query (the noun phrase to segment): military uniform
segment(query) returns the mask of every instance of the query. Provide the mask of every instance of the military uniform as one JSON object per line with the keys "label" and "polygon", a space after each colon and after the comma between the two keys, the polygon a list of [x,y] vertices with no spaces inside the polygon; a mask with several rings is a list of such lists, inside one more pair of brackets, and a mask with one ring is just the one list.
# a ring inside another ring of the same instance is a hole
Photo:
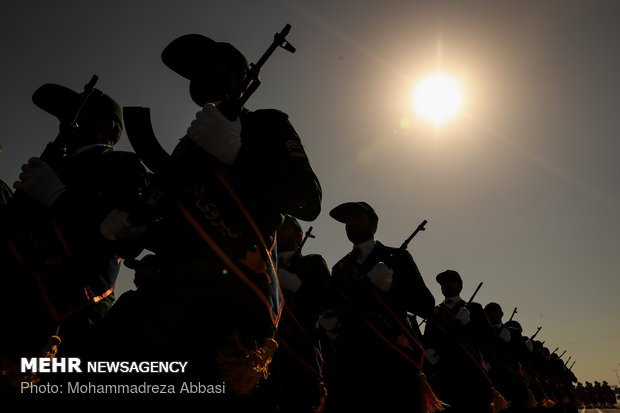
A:
{"label": "military uniform", "polygon": [[[120,326],[121,354],[127,357],[146,359],[189,359],[189,377],[209,383],[227,383],[227,392],[221,399],[207,395],[210,405],[233,403],[230,399],[251,393],[267,370],[275,345],[273,338],[282,313],[282,297],[275,271],[275,235],[283,220],[283,214],[289,214],[303,220],[313,220],[319,215],[321,203],[321,187],[307,157],[300,139],[285,113],[275,110],[244,110],[239,114],[240,144],[238,154],[227,164],[217,159],[188,135],[181,140],[172,153],[169,169],[161,173],[165,198],[157,208],[157,223],[151,227],[149,249],[157,255],[161,266],[161,281],[138,293],[136,309],[123,317],[124,325]],[[197,122],[210,107],[207,103],[197,117]],[[169,62],[169,66],[179,73],[185,73]],[[245,362],[254,360],[258,364],[254,367]],[[169,46],[161,56],[165,59]]]}
{"label": "military uniform", "polygon": [[[520,331],[515,328],[509,328],[508,324],[499,323],[496,325],[492,325],[495,335],[492,341],[488,343],[491,351],[488,359],[489,363],[489,374],[493,383],[498,391],[506,398],[510,405],[506,412],[522,412],[535,407],[536,401],[530,389],[530,379],[527,377],[523,366],[525,358],[525,348]],[[504,332],[509,332],[505,335],[504,336]]]}
{"label": "military uniform", "polygon": [[[434,299],[427,288],[413,259],[406,250],[388,247],[377,241],[373,241],[371,251],[361,263],[354,253],[350,253],[338,262],[332,269],[333,284],[342,299],[331,306],[342,324],[336,331],[338,337],[329,343],[335,347],[327,359],[327,411],[333,412],[348,411],[418,411],[421,405],[420,386],[420,372],[423,350],[408,321],[407,312],[427,317],[434,304]],[[370,283],[367,278],[369,271],[380,262],[385,263],[393,272],[393,283],[386,293]]]}
{"label": "military uniform", "polygon": [[302,283],[296,291],[282,287],[285,303],[276,338],[280,346],[274,357],[273,366],[273,379],[276,389],[275,398],[280,412],[314,412],[320,406],[324,396],[322,353],[315,330],[317,318],[325,307],[326,295],[326,286],[330,278],[330,272],[325,261],[320,254],[301,255],[290,252],[277,254],[283,263],[278,270],[279,274],[284,270],[296,275]]}
{"label": "military uniform", "polygon": [[[6,357],[29,357],[39,353],[58,327],[61,341],[58,355],[71,356],[86,356],[92,327],[101,320],[113,301],[113,292],[122,256],[133,256],[141,249],[132,245],[115,243],[105,238],[100,231],[100,225],[114,208],[130,209],[139,202],[147,184],[147,173],[137,156],[133,153],[114,151],[110,145],[93,144],[82,146],[77,142],[68,154],[53,163],[53,172],[66,188],[50,206],[35,201],[20,191],[16,192],[9,203],[7,213],[10,218],[3,235],[7,249],[3,249],[3,286],[12,293],[2,300],[3,325],[8,338],[3,341],[2,355]],[[57,90],[62,90],[70,97],[79,94],[63,87],[43,85],[32,98],[43,109],[55,115],[48,105],[54,105]],[[94,132],[80,130],[79,138],[92,139]],[[96,106],[101,98],[107,104],[116,103],[104,95],[91,101]],[[118,106],[115,119],[123,124]],[[85,110],[96,111],[87,103]],[[50,100],[37,100],[41,95]]]}
{"label": "military uniform", "polygon": [[[490,328],[482,306],[475,302],[467,303],[458,296],[451,296],[437,306],[426,323],[424,333],[424,344],[427,351],[426,355],[428,361],[425,366],[430,382],[438,397],[450,407],[445,411],[456,412],[488,412],[494,400],[492,383],[487,373],[481,345],[488,336]],[[455,271],[449,270],[436,276],[439,283],[445,275],[461,278]]]}

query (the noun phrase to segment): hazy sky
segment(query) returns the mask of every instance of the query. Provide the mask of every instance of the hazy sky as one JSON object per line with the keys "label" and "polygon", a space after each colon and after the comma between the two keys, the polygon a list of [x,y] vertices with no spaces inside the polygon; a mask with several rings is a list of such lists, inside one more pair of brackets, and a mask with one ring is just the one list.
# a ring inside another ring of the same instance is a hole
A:
{"label": "hazy sky", "polygon": [[[194,32],[234,44],[254,63],[286,23],[293,25],[288,40],[298,49],[294,55],[279,49],[262,69],[262,86],[246,105],[251,109],[274,107],[289,113],[322,184],[324,193],[323,213],[312,224],[316,238],[306,242],[305,253],[321,253],[330,266],[351,249],[342,225],[329,217],[329,210],[341,202],[364,200],[374,206],[380,217],[377,239],[398,247],[424,218],[429,222],[408,246],[437,302],[442,298],[434,275],[448,268],[459,271],[464,279],[463,298],[468,299],[480,281],[484,283],[475,300],[484,305],[492,300],[501,304],[507,320],[515,306],[526,336],[543,327],[538,337],[553,351],[557,346],[580,380],[618,382],[615,370],[620,368],[620,145],[619,140],[620,2],[614,0],[448,1],[347,0],[159,1],[21,1],[0,4],[1,56],[0,72],[3,155],[0,159],[0,178],[11,184],[17,179],[21,163],[40,152],[56,134],[58,121],[32,104],[31,95],[42,83],[59,83],[80,91],[93,74],[100,76],[97,86],[124,105],[151,107],[154,129],[165,149],[171,150],[198,110],[189,97],[187,81],[162,65],[159,53],[175,37]],[[413,89],[422,77],[439,69],[459,79],[465,91],[464,111],[441,128],[416,117],[411,104]],[[122,272],[118,291],[133,288],[131,272]],[[119,149],[133,150],[125,137]]]}

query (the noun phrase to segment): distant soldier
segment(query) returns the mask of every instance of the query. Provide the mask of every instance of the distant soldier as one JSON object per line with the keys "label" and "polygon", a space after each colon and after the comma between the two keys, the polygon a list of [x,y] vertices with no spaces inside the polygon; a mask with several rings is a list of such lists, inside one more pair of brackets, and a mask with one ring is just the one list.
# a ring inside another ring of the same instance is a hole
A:
{"label": "distant soldier", "polygon": [[332,280],[339,297],[331,306],[332,311],[326,313],[318,320],[335,349],[326,360],[329,367],[327,375],[327,397],[326,412],[359,411],[404,411],[417,412],[421,410],[420,371],[424,350],[408,323],[407,311],[427,319],[434,305],[434,299],[426,286],[412,257],[406,250],[387,247],[374,238],[378,223],[378,217],[373,208],[365,202],[347,202],[336,207],[330,211],[330,216],[345,225],[347,236],[353,245],[353,251],[340,260],[332,269]]}
{"label": "distant soldier", "polygon": [[[147,184],[147,174],[138,157],[132,153],[113,150],[123,131],[123,118],[120,106],[109,96],[96,89],[83,105],[73,133],[66,136],[66,154],[61,152],[45,158],[33,157],[23,166],[15,192],[8,206],[9,224],[3,228],[3,244],[9,247],[1,250],[3,266],[2,283],[7,293],[2,301],[2,323],[6,338],[2,340],[2,358],[30,357],[40,352],[51,336],[57,336],[59,354],[70,356],[86,355],[90,350],[87,339],[93,325],[99,322],[112,303],[115,284],[120,267],[121,257],[134,257],[141,249],[130,242],[118,242],[108,234],[121,228],[123,220],[118,214],[119,209],[130,209],[139,202]],[[65,125],[76,113],[83,100],[83,95],[63,86],[46,83],[33,94],[33,101],[38,107],[55,116]],[[128,238],[139,235],[127,233]]]}
{"label": "distant soldier", "polygon": [[474,302],[468,303],[459,297],[464,284],[459,273],[453,270],[446,270],[436,276],[436,280],[441,286],[441,291],[445,298],[443,302],[436,306],[431,316],[426,323],[424,334],[424,342],[426,349],[427,368],[431,375],[433,388],[441,400],[451,406],[445,411],[454,412],[487,412],[498,397],[494,398],[494,390],[482,357],[481,344],[485,342],[491,331],[482,306]]}
{"label": "distant soldier", "polygon": [[278,265],[278,277],[285,301],[285,305],[276,338],[280,346],[275,355],[272,367],[274,382],[276,386],[276,399],[279,412],[303,413],[316,411],[324,398],[323,369],[322,356],[315,327],[320,314],[326,306],[326,289],[331,277],[329,268],[320,254],[302,254],[300,248],[303,235],[301,225],[298,220],[288,215],[277,233]]}
{"label": "distant soldier", "polygon": [[606,381],[602,381],[601,388],[602,400],[604,400],[604,406],[602,407],[614,407],[616,404],[616,399],[615,394],[612,389]]}
{"label": "distant soldier", "polygon": [[494,340],[488,343],[489,354],[486,359],[489,375],[494,385],[510,404],[507,412],[519,412],[536,407],[536,401],[529,389],[529,382],[521,363],[525,348],[522,339],[520,327],[515,321],[508,321],[514,325],[518,325],[519,328],[510,328],[508,324],[502,323],[503,311],[499,304],[492,302],[483,307],[495,334]]}

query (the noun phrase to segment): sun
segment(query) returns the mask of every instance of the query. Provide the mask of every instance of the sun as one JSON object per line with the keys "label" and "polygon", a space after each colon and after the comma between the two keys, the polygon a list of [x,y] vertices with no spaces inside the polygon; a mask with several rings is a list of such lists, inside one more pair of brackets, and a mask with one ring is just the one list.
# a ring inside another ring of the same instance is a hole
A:
{"label": "sun", "polygon": [[440,73],[435,73],[421,80],[415,89],[415,93],[413,99],[413,104],[417,115],[433,122],[436,126],[440,126],[445,121],[452,118],[461,110],[463,102],[463,91],[458,81],[453,77]]}

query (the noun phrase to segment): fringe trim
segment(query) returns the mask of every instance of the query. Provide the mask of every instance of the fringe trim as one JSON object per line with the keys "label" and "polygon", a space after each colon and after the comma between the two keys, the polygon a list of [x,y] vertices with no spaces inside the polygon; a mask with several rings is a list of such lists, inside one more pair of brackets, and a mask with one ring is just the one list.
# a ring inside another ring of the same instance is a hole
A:
{"label": "fringe trim", "polygon": [[493,413],[496,413],[507,408],[508,408],[508,403],[501,393],[498,391],[493,387],[490,389],[492,390],[493,400],[491,404],[492,410]]}
{"label": "fringe trim", "polygon": [[[18,363],[6,359],[2,360],[1,371],[2,376],[6,377],[6,382],[9,386],[18,387],[20,386],[22,382],[29,382],[32,384],[36,384],[40,382],[40,379],[35,372],[26,372],[22,373],[20,366]],[[54,358],[57,354],[58,350],[58,346],[61,342],[60,336],[54,335],[49,337],[47,343],[40,352],[33,356],[35,358]]]}
{"label": "fringe trim", "polygon": [[278,346],[277,342],[271,338],[266,339],[264,343],[261,347],[255,346],[255,349],[248,349],[241,344],[239,338],[236,337],[236,347],[226,348],[221,351],[217,357],[218,361],[226,382],[234,392],[242,395],[246,395],[252,392],[258,385],[260,380],[268,377],[269,373],[269,366],[272,360],[273,355]]}
{"label": "fringe trim", "polygon": [[528,389],[527,392],[528,392],[527,401],[526,407],[529,409],[532,409],[536,407],[537,406],[537,402],[535,398],[535,397],[530,389]]}
{"label": "fringe trim", "polygon": [[432,413],[440,411],[444,411],[447,405],[438,398],[432,389],[431,385],[428,382],[424,373],[420,372],[419,379],[420,388],[421,408],[421,413]]}

